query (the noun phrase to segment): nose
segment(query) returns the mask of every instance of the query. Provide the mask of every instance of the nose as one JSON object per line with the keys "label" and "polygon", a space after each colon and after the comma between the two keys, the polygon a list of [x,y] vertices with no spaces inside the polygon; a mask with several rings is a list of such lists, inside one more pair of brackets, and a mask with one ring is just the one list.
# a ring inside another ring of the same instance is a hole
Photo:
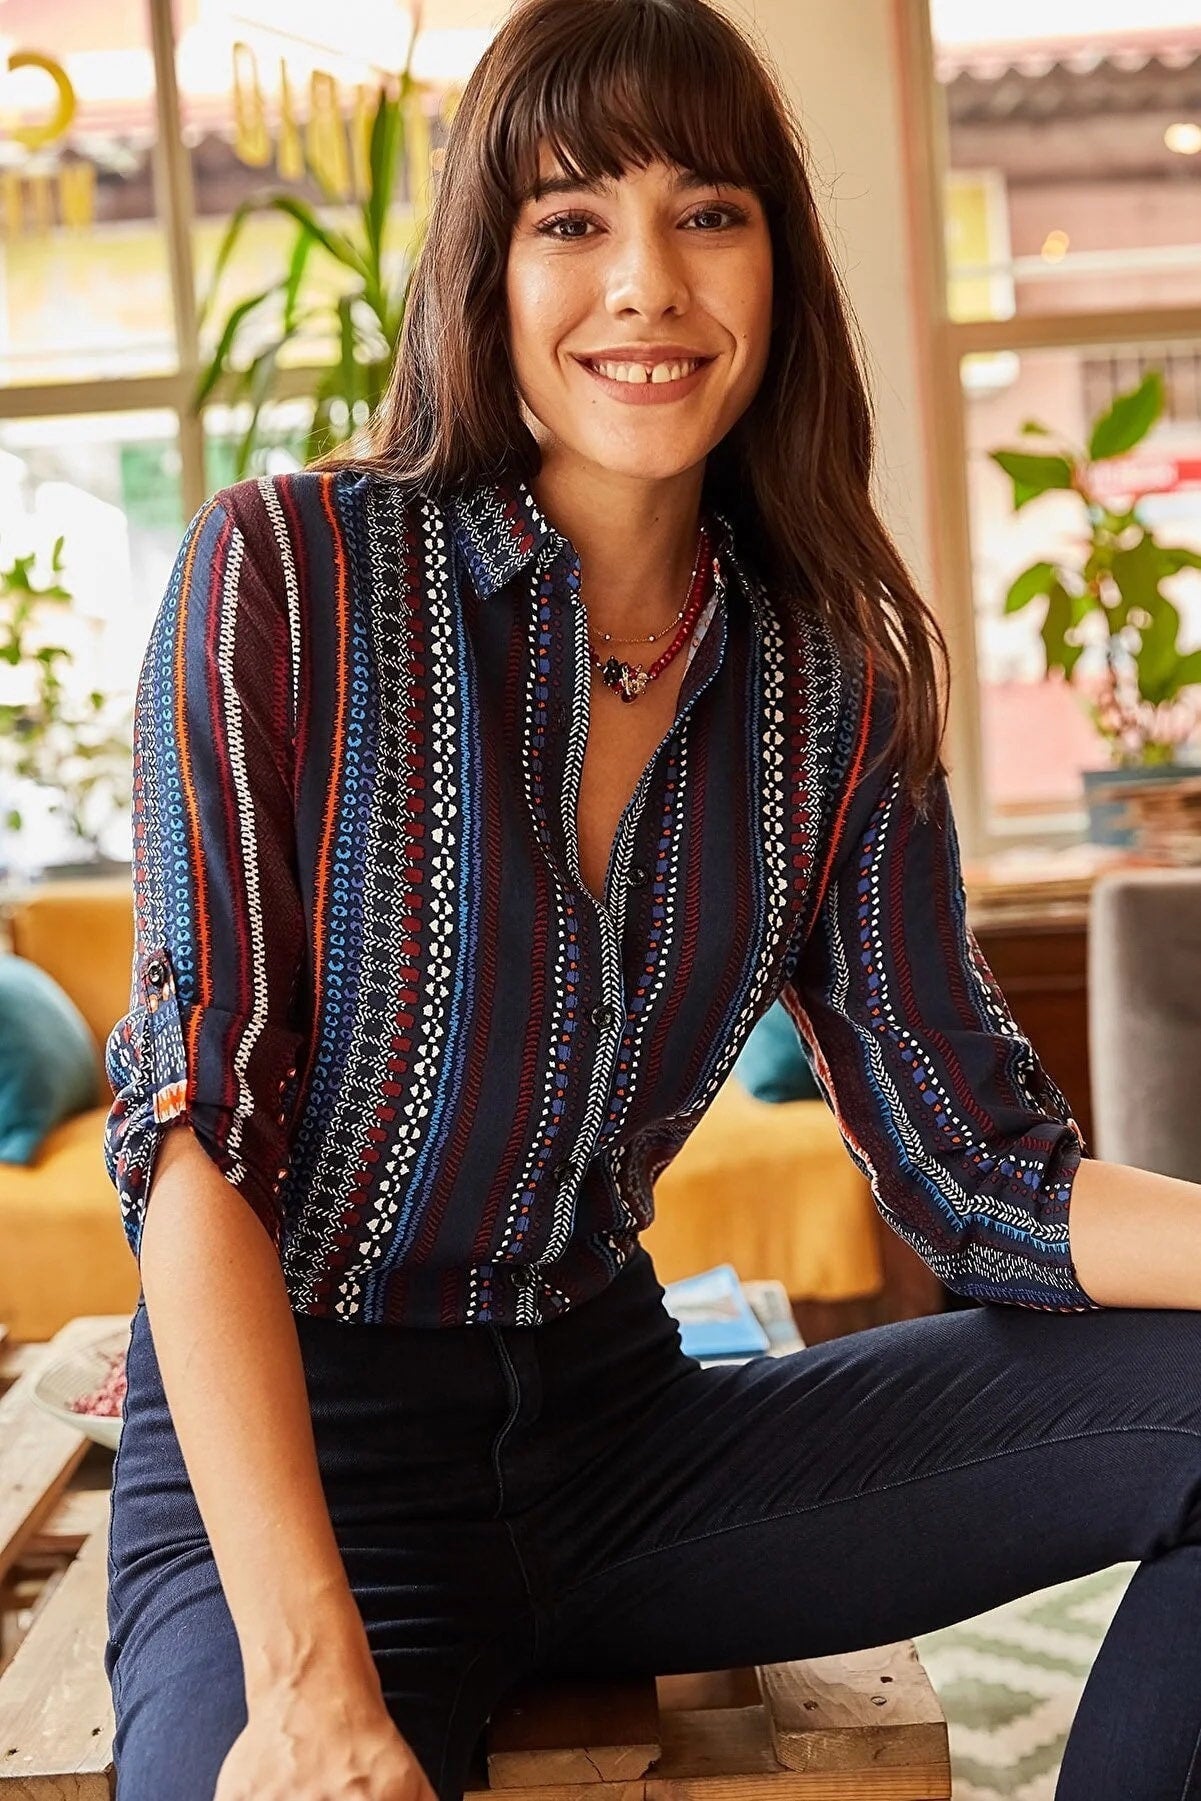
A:
{"label": "nose", "polygon": [[671,311],[686,311],[689,300],[689,286],[685,257],[672,231],[649,227],[629,230],[615,243],[606,276],[606,305],[615,318],[631,311],[648,317]]}

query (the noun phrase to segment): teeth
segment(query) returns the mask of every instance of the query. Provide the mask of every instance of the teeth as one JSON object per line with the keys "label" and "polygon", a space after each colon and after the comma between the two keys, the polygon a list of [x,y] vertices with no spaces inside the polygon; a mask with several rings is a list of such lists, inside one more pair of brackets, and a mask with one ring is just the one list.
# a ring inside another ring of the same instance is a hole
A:
{"label": "teeth", "polygon": [[615,362],[593,361],[591,366],[610,379],[633,383],[643,383],[650,382],[658,384],[679,379],[693,372],[699,365],[700,358],[681,362],[648,364],[627,361]]}

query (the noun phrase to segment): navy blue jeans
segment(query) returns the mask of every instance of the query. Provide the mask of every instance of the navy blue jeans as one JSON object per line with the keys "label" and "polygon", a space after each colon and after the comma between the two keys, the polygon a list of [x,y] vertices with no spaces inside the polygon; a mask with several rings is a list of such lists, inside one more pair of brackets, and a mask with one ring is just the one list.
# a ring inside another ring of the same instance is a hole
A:
{"label": "navy blue jeans", "polygon": [[[472,1775],[487,1714],[511,1685],[537,1671],[665,1674],[795,1659],[890,1643],[970,1617],[1025,1592],[1131,1559],[1139,1563],[1085,1684],[1056,1791],[1059,1801],[1198,1801],[1201,1796],[1201,1311],[1116,1309],[1076,1316],[989,1305],[871,1328],[776,1359],[704,1368],[683,1353],[649,1254],[642,1248],[600,1297],[540,1327],[364,1327],[297,1317],[326,1499],[392,1714],[443,1801],[455,1801]],[[246,1720],[240,1650],[170,1420],[143,1303],[131,1325],[125,1422],[114,1471],[107,1661],[117,1717],[117,1801],[210,1801],[222,1760]]]}

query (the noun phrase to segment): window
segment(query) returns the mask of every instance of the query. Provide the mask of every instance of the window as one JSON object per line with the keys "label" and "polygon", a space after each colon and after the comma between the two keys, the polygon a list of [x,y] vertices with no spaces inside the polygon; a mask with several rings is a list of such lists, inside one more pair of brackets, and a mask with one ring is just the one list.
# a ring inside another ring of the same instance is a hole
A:
{"label": "window", "polygon": [[[1177,9],[1133,4],[1081,7],[1062,0],[1038,7],[984,8],[975,0],[932,0],[949,163],[946,215],[950,312],[957,320],[1201,304],[1201,26],[1167,22]],[[1158,11],[1166,18],[1158,27],[1149,20]]]}
{"label": "window", "polygon": [[[1041,559],[1078,567],[1088,523],[1079,497],[1066,491],[1044,493],[1015,512],[1012,482],[988,453],[996,449],[1039,450],[1044,445],[1021,432],[1024,422],[1037,418],[1075,445],[1087,443],[1091,422],[1152,368],[1165,376],[1165,405],[1158,423],[1128,455],[1094,465],[1092,480],[1099,497],[1117,503],[1138,494],[1141,514],[1161,542],[1201,551],[1201,422],[1197,417],[1197,373],[1201,365],[1201,344],[1168,344],[1108,348],[1071,346],[968,355],[961,365],[964,391],[979,710],[986,790],[997,821],[1061,819],[1080,806],[1082,770],[1106,766],[1105,746],[1086,715],[1086,700],[1097,695],[1105,664],[1096,634],[1085,648],[1070,684],[1057,672],[1048,679],[1040,630],[1047,602],[1038,598],[1017,613],[1004,614],[1005,597],[1018,573]],[[1201,647],[1201,572],[1185,568],[1163,585],[1181,614],[1180,651]]]}
{"label": "window", "polygon": [[178,367],[166,231],[159,211],[153,164],[157,132],[154,68],[144,0],[94,6],[55,7],[42,0],[8,0],[0,15],[6,63],[1,79],[6,153],[0,179],[4,231],[0,246],[0,382],[66,382],[167,372]]}
{"label": "window", "polygon": [[[6,559],[64,537],[64,585],[70,586],[79,682],[104,687],[117,711],[131,700],[145,639],[187,520],[209,492],[233,478],[250,409],[218,384],[198,417],[191,402],[229,310],[282,275],[296,227],[279,210],[253,212],[206,319],[199,316],[229,219],[250,194],[276,188],[310,204],[332,225],[352,222],[365,180],[371,114],[380,80],[404,66],[413,20],[392,0],[263,0],[106,0],[104,5],[5,0],[1,15],[0,97],[6,153],[0,169],[0,413],[0,553]],[[419,85],[406,121],[413,169],[431,169],[444,135],[444,115],[491,34],[474,29],[422,31],[411,60]],[[258,469],[301,464],[316,373],[337,351],[318,335],[295,332],[280,351],[277,393],[262,415]],[[0,866],[27,872],[71,858],[61,829],[24,793],[22,832],[4,838]],[[403,256],[413,231],[414,207],[403,181],[385,225],[385,257]],[[330,259],[313,256],[313,273],[336,296],[347,278]],[[109,855],[129,855],[127,813],[104,838]],[[278,334],[279,308],[264,308],[261,330]],[[66,614],[55,620],[55,642],[64,642]]]}
{"label": "window", "polygon": [[[1071,842],[1086,830],[1081,772],[1108,765],[1107,747],[1085,711],[1101,651],[1082,653],[1072,684],[1046,672],[1041,598],[1007,615],[1003,606],[1013,578],[1031,562],[1069,556],[1087,523],[1077,496],[1052,492],[1015,511],[1012,483],[988,454],[995,449],[1044,449],[1022,429],[1033,418],[1083,449],[1091,422],[1154,367],[1164,377],[1164,410],[1150,433],[1119,464],[1099,466],[1095,480],[1133,498],[1163,543],[1201,548],[1201,31],[1192,0],[1095,0],[1083,14],[1076,0],[1014,0],[1001,11],[978,0],[919,0],[930,26],[909,40],[928,45],[931,147],[941,146],[938,277],[932,300],[936,387],[958,418],[942,413],[934,429],[935,491],[947,500],[938,529],[944,607],[963,627],[957,688],[962,720],[964,819],[973,855],[1020,841]],[[1168,586],[1181,615],[1179,649],[1201,646],[1201,575],[1184,570]],[[1180,755],[1201,762],[1196,739]]]}

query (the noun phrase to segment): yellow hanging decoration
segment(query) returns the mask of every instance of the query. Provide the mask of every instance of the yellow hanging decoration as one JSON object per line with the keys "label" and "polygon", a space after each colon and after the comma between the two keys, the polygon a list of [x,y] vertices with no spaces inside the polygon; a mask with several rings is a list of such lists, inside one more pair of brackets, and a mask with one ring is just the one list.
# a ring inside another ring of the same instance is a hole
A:
{"label": "yellow hanging decoration", "polygon": [[90,162],[81,160],[62,165],[59,172],[60,213],[63,224],[74,229],[86,229],[95,223],[95,168]]}
{"label": "yellow hanging decoration", "polygon": [[260,83],[255,54],[251,46],[242,40],[233,45],[234,149],[239,159],[248,166],[256,168],[266,167],[271,161],[272,145],[266,122],[264,97]]}
{"label": "yellow hanging decoration", "polygon": [[305,172],[303,143],[295,113],[292,92],[285,61],[281,56],[279,66],[280,96],[280,121],[276,157],[277,172],[283,181],[300,182]]}
{"label": "yellow hanging decoration", "polygon": [[350,128],[350,142],[355,200],[361,202],[365,200],[371,186],[370,155],[370,142],[379,90],[365,81],[356,85]]}
{"label": "yellow hanging decoration", "polygon": [[50,174],[44,170],[32,170],[27,173],[27,189],[32,209],[34,231],[36,235],[46,235],[53,224],[52,192]]}
{"label": "yellow hanging decoration", "polygon": [[5,236],[14,242],[23,235],[24,217],[24,203],[22,179],[18,171],[9,168],[0,171],[0,202],[3,208]]}
{"label": "yellow hanging decoration", "polygon": [[7,60],[7,67],[13,71],[28,67],[39,68],[49,75],[57,91],[57,103],[54,113],[43,124],[14,127],[9,135],[26,149],[37,150],[66,133],[76,113],[77,99],[71,82],[63,66],[53,59],[36,51],[26,50],[11,53]]}
{"label": "yellow hanging decoration", "polygon": [[313,70],[310,80],[310,112],[305,139],[307,164],[330,200],[346,201],[350,195],[350,171],[345,129],[339,106],[336,81],[327,71]]}

